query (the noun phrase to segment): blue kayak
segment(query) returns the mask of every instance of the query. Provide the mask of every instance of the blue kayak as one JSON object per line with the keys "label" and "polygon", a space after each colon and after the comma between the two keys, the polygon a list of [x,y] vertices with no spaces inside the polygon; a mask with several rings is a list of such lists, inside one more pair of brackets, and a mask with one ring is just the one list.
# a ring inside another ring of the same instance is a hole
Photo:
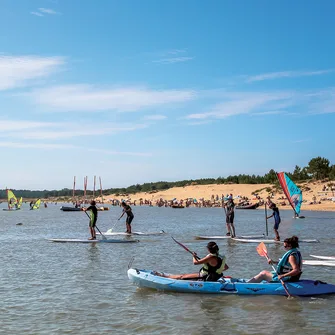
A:
{"label": "blue kayak", "polygon": [[[216,282],[195,281],[185,280],[179,280],[167,278],[157,275],[155,275],[155,271],[132,269],[128,269],[128,278],[139,287],[149,288],[159,290],[166,291],[190,293],[215,294],[259,295],[287,295],[281,283],[277,282],[247,283],[245,279],[227,278],[221,279]],[[327,294],[335,294],[335,285],[325,283],[318,280],[301,280],[297,282],[286,282],[287,288],[291,296],[309,296]]]}

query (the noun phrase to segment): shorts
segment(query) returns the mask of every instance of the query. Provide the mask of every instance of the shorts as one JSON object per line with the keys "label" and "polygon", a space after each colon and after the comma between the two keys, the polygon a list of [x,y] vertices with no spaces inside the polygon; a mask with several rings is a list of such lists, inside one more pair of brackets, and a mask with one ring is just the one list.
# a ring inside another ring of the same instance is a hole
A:
{"label": "shorts", "polygon": [[94,228],[96,225],[96,221],[98,220],[92,220],[94,221],[91,220],[89,224],[90,229],[91,228]]}
{"label": "shorts", "polygon": [[226,218],[226,223],[231,224],[233,224],[234,220],[234,212],[233,214],[227,215]]}
{"label": "shorts", "polygon": [[276,230],[278,230],[280,222],[281,221],[275,221],[274,228]]}
{"label": "shorts", "polygon": [[127,216],[126,221],[126,223],[130,225],[134,217],[135,216]]}
{"label": "shorts", "polygon": [[[281,280],[285,282],[295,282],[299,281],[300,277],[300,275],[296,276],[287,276],[282,278]],[[277,282],[281,281],[278,278],[278,274],[275,272],[273,271],[271,272],[273,276],[272,277],[272,281]]]}

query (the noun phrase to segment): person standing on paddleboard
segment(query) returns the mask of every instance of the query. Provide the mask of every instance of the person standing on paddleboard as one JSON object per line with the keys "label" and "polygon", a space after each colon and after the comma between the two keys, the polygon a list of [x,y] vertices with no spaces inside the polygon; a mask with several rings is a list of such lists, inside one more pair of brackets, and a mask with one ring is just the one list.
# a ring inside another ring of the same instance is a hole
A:
{"label": "person standing on paddleboard", "polygon": [[93,199],[90,203],[90,206],[87,208],[82,208],[83,211],[88,212],[86,211],[91,211],[89,226],[91,237],[88,239],[91,240],[95,240],[96,238],[96,233],[95,228],[97,220],[98,214],[96,203]]}
{"label": "person standing on paddleboard", "polygon": [[235,236],[234,217],[234,211],[235,203],[234,203],[232,195],[231,194],[228,198],[228,201],[226,205],[225,205],[227,208],[226,212],[226,216],[227,236],[231,236],[233,239],[236,235]]}
{"label": "person standing on paddleboard", "polygon": [[134,213],[133,215],[132,210],[130,206],[125,203],[127,202],[122,201],[121,205],[123,208],[123,212],[122,214],[118,220],[120,220],[126,212],[127,216],[126,221],[126,233],[132,234],[131,233],[131,223],[134,218]]}
{"label": "person standing on paddleboard", "polygon": [[275,222],[274,227],[275,237],[275,241],[280,241],[280,238],[278,230],[280,222],[281,222],[280,213],[279,215],[279,210],[275,203],[271,203],[270,207],[269,208],[273,210],[273,214],[266,218],[268,219],[272,217],[274,217]]}

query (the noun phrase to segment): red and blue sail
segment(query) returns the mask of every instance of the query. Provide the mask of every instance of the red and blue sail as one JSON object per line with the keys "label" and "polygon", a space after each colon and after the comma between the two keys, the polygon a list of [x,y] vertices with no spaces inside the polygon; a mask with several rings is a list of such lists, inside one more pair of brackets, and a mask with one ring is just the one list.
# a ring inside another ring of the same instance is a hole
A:
{"label": "red and blue sail", "polygon": [[285,172],[278,172],[277,175],[280,184],[287,198],[295,213],[299,216],[300,212],[301,205],[303,200],[302,197],[302,192],[298,186],[291,180]]}

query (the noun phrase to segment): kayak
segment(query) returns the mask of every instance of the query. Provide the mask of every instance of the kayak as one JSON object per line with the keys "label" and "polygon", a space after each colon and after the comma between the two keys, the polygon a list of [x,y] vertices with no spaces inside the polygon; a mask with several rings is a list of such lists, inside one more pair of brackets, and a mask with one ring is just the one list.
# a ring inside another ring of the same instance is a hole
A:
{"label": "kayak", "polygon": [[[273,239],[247,239],[237,238],[233,238],[232,240],[240,242],[249,243],[261,243],[259,242],[268,243],[274,243],[278,244],[285,243],[282,241],[277,241]],[[300,242],[305,243],[319,243],[320,241],[316,239],[299,239],[299,244]]]}
{"label": "kayak", "polygon": [[[218,294],[255,295],[278,295],[287,296],[286,292],[282,284],[279,282],[246,283],[247,279],[228,278],[220,279],[215,282],[196,281],[186,280],[179,280],[167,278],[155,275],[155,272],[150,270],[141,270],[132,268],[127,271],[129,280],[140,287],[155,289],[162,291],[182,292],[187,293]],[[301,280],[297,282],[287,282],[285,283],[291,296],[309,296],[327,294],[335,294],[335,285],[325,283],[318,280]]]}
{"label": "kayak", "polygon": [[[110,230],[106,231],[108,232],[101,233],[104,235],[109,236],[134,236],[132,235],[140,236],[138,235],[145,236],[158,235],[167,234],[163,230],[158,232],[146,232],[148,233],[142,232],[134,232],[130,233],[122,232],[114,232]],[[98,233],[97,234],[98,236]]]}
{"label": "kayak", "polygon": [[335,256],[324,256],[310,255],[312,257],[325,260],[331,260],[335,261]]}
{"label": "kayak", "polygon": [[212,236],[195,236],[195,239],[198,240],[210,240],[227,239],[257,239],[264,238],[264,234],[262,235],[246,235],[236,236],[235,238],[231,238],[231,236],[224,235]]}
{"label": "kayak", "polygon": [[105,240],[103,239],[90,240],[86,239],[71,239],[60,238],[56,239],[47,239],[52,242],[67,243],[130,243],[139,242],[139,240],[126,240],[108,239]]}
{"label": "kayak", "polygon": [[335,259],[331,261],[329,260],[303,260],[303,264],[305,265],[320,266],[335,266]]}

